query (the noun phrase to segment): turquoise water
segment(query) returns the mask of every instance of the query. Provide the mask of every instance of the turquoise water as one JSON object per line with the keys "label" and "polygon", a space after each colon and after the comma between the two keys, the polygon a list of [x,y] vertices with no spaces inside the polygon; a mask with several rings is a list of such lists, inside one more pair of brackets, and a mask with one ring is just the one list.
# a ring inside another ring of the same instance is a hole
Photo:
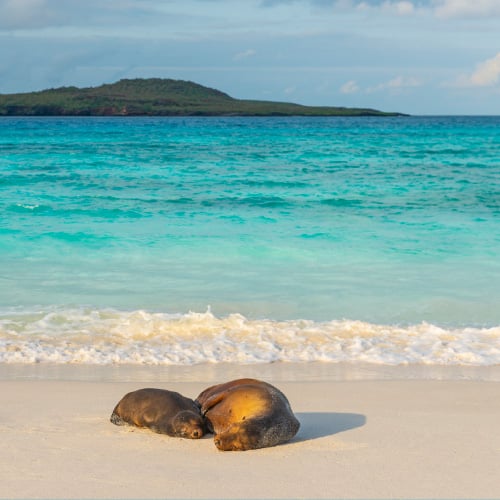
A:
{"label": "turquoise water", "polygon": [[0,123],[0,361],[123,362],[186,363],[210,361],[334,360],[361,359],[375,362],[500,363],[500,117],[306,118],[1,118]]}

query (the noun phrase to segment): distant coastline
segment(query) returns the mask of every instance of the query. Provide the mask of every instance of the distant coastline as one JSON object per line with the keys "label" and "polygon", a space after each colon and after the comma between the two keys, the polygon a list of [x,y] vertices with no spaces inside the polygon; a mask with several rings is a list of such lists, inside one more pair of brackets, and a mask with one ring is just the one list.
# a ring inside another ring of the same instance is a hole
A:
{"label": "distant coastline", "polygon": [[149,79],[123,79],[115,83],[86,88],[64,87],[33,92],[13,94],[0,94],[0,116],[408,116],[402,113],[381,111],[367,108],[354,108],[323,106],[305,106],[293,103],[236,99],[218,90],[206,87],[193,82],[180,80],[153,78]]}

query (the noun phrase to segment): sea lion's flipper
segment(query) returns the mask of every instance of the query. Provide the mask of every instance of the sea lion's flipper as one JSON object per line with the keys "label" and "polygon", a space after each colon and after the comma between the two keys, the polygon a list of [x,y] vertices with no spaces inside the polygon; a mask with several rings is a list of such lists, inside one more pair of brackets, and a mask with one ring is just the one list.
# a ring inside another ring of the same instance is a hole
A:
{"label": "sea lion's flipper", "polygon": [[209,398],[201,404],[201,411],[202,415],[205,415],[207,411],[208,411],[222,401],[226,396],[226,392],[225,391],[223,392],[217,393]]}

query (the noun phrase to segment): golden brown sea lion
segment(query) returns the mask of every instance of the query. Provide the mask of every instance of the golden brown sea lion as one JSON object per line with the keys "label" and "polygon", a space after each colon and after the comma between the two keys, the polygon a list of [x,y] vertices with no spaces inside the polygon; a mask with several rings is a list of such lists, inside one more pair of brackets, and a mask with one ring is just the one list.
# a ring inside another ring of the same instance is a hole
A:
{"label": "golden brown sea lion", "polygon": [[203,436],[205,429],[205,425],[198,406],[194,401],[176,392],[161,389],[145,388],[126,394],[115,407],[109,421],[117,425],[131,424],[140,427],[146,427],[158,433],[166,434],[170,436],[197,439]]}
{"label": "golden brown sea lion", "polygon": [[201,406],[201,413],[206,420],[208,429],[215,433],[214,442],[219,450],[246,450],[274,446],[289,440],[298,432],[300,424],[294,415],[287,399],[283,393],[275,387],[265,382],[253,379],[241,379],[210,387],[201,393],[195,401]]}

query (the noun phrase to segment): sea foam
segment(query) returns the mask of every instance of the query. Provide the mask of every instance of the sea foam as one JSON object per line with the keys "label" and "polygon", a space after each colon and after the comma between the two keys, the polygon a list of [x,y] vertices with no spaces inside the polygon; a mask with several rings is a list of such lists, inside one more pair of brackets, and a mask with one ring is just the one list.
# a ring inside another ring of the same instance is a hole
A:
{"label": "sea foam", "polygon": [[238,313],[217,318],[209,309],[203,313],[168,314],[141,310],[125,311],[106,309],[54,307],[36,310],[11,310],[0,313],[0,363],[69,363],[102,364],[189,365],[201,363],[237,363],[244,364],[277,362],[359,362],[394,365],[418,363],[422,364],[482,366],[500,364],[500,326],[489,328],[446,328],[426,323],[405,326],[373,324],[361,321],[341,320],[322,322],[307,320],[285,320],[249,319]]}

